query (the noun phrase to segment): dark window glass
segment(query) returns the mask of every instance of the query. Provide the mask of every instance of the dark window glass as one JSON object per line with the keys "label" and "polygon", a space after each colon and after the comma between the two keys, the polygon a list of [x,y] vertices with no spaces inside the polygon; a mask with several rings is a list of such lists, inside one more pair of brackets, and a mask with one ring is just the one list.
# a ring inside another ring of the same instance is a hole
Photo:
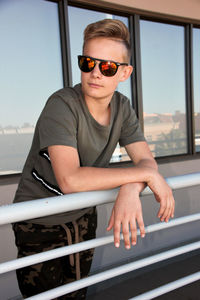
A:
{"label": "dark window glass", "polygon": [[159,157],[187,153],[187,147],[186,124],[185,97],[185,74],[184,41],[184,27],[148,21],[140,20],[141,44],[142,79],[143,106],[144,116],[144,130],[146,139],[149,144],[154,156]]}
{"label": "dark window glass", "polygon": [[48,97],[56,90],[63,86],[60,43],[57,3],[41,0],[0,0],[0,37],[1,41],[0,52],[0,83],[1,87],[0,91],[1,95],[0,100],[1,107],[0,114],[0,174],[5,174],[21,172],[23,166],[30,147],[36,121]]}

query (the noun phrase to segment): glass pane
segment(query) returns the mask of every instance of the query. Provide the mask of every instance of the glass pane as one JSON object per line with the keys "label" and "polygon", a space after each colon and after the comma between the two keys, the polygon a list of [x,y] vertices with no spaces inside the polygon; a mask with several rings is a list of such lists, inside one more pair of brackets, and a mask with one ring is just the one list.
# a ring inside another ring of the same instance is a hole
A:
{"label": "glass pane", "polygon": [[195,122],[195,140],[196,152],[200,152],[200,29],[195,28],[194,30],[193,28],[193,61],[194,81],[194,104]]}
{"label": "glass pane", "polygon": [[144,128],[145,136],[154,156],[158,157],[172,155],[187,153],[186,130],[185,92],[185,74],[184,51],[184,27],[142,20],[140,23],[141,31],[141,49],[142,71],[143,102],[144,120]]}
{"label": "glass pane", "polygon": [[63,87],[60,42],[57,4],[43,0],[0,0],[0,36],[1,40],[0,55],[0,74],[1,94],[0,101],[1,105],[0,116],[0,174],[12,173],[21,171],[31,143],[36,121],[48,97],[56,90]]}
{"label": "glass pane", "polygon": [[[83,37],[83,33],[86,26],[91,23],[95,22],[99,20],[107,18],[118,19],[125,23],[126,26],[128,26],[128,18],[95,11],[84,9],[68,6],[69,17],[69,21],[70,41],[71,50],[72,66],[72,75],[73,85],[74,85],[80,82],[80,72],[77,61],[77,56],[82,54]],[[131,99],[131,82],[129,78],[128,80],[124,82],[119,84],[117,90],[122,93],[130,99]],[[116,162],[129,159],[124,149],[119,147],[117,147],[111,161]]]}

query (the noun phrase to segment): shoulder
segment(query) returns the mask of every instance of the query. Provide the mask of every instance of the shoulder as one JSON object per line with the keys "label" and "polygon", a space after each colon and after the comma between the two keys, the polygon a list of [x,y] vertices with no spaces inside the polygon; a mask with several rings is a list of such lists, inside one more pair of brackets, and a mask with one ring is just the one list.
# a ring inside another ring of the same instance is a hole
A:
{"label": "shoulder", "polygon": [[73,87],[69,87],[63,88],[57,91],[51,95],[47,101],[47,103],[56,99],[60,99],[62,101],[67,104],[73,103],[76,100],[80,99],[81,95],[82,95],[81,90],[81,85],[79,84]]}
{"label": "shoulder", "polygon": [[81,105],[80,104],[82,97],[81,86],[80,84],[73,87],[69,87],[63,88],[57,91],[50,96],[47,101],[44,108],[43,112],[52,112],[56,113],[60,112],[61,114],[69,110],[75,113],[75,112],[80,110]]}

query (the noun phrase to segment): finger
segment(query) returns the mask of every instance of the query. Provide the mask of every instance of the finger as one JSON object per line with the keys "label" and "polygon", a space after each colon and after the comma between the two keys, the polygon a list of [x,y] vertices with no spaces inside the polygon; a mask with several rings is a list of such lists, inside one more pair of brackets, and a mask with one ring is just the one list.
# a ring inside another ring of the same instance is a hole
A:
{"label": "finger", "polygon": [[120,245],[120,234],[121,222],[119,221],[115,221],[114,224],[114,242],[116,248],[117,246],[117,249]]}
{"label": "finger", "polygon": [[109,221],[107,229],[107,231],[109,231],[113,228],[114,224],[114,212],[113,209],[109,220]]}
{"label": "finger", "polygon": [[170,205],[168,215],[165,219],[166,222],[168,222],[170,218],[172,218],[174,210],[174,204],[172,199],[170,199]]}
{"label": "finger", "polygon": [[137,222],[140,230],[140,234],[143,239],[145,236],[145,228],[142,214],[141,212],[137,218]]}
{"label": "finger", "polygon": [[124,221],[122,224],[122,229],[124,240],[125,247],[126,249],[130,249],[130,245],[129,230],[129,223]]}
{"label": "finger", "polygon": [[166,210],[163,215],[162,218],[162,220],[165,220],[165,222],[168,222],[170,218],[174,215],[174,206],[175,204],[174,200],[173,195],[171,195],[167,202],[167,205]]}
{"label": "finger", "polygon": [[160,201],[160,208],[157,215],[158,217],[158,218],[162,219],[162,217],[165,211],[166,207],[166,201]]}
{"label": "finger", "polygon": [[165,221],[167,222],[169,220],[171,209],[170,199],[168,199],[166,200],[165,209],[160,219],[162,220],[160,221]]}
{"label": "finger", "polygon": [[131,241],[132,245],[136,245],[137,241],[137,228],[135,219],[133,219],[130,223],[131,238]]}
{"label": "finger", "polygon": [[174,218],[175,206],[175,201],[173,195],[172,197],[172,207],[171,214],[171,218]]}
{"label": "finger", "polygon": [[173,195],[172,190],[170,189],[168,201],[167,205],[168,209],[169,209],[168,214],[165,218],[165,221],[168,222],[170,218],[174,217],[174,213],[175,203]]}

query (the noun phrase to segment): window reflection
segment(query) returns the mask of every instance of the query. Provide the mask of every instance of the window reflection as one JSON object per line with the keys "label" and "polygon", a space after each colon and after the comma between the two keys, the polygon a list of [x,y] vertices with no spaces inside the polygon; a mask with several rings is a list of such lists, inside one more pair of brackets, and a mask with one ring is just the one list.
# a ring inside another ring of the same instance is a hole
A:
{"label": "window reflection", "polygon": [[35,124],[44,105],[47,99],[55,90],[60,89],[63,85],[60,43],[58,15],[57,4],[52,2],[40,0],[0,0],[0,34],[1,38],[0,57],[0,70],[1,94],[0,101],[1,105],[0,116],[0,175],[21,172],[30,147],[34,130]]}
{"label": "window reflection", "polygon": [[180,26],[171,25],[148,21],[140,20],[141,44],[142,79],[143,104],[144,118],[144,130],[146,139],[149,144],[154,156],[158,157],[186,153],[187,149],[186,138],[186,125],[185,102],[185,75],[184,52],[184,28]]}
{"label": "window reflection", "polygon": [[200,83],[200,34],[200,29],[194,27],[193,32],[193,59],[194,85],[194,110],[195,116],[194,114],[195,120],[195,142],[196,152],[200,152]]}

